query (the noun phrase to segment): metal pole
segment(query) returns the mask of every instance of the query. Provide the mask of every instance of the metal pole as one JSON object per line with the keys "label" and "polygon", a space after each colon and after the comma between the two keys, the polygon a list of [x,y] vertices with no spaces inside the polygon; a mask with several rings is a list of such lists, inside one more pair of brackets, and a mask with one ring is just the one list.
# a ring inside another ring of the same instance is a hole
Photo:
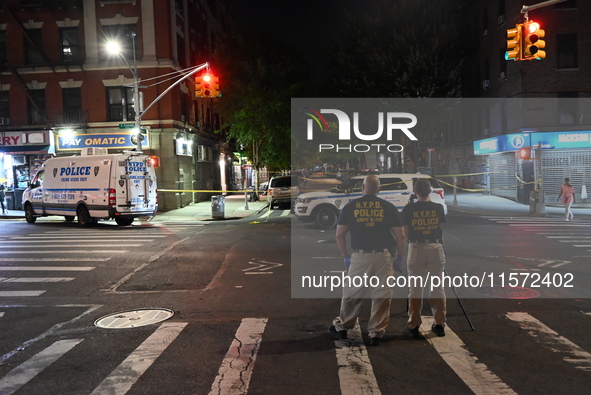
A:
{"label": "metal pole", "polygon": [[132,71],[134,79],[134,99],[135,121],[136,138],[137,142],[136,150],[138,153],[142,153],[142,146],[141,123],[140,105],[139,82],[139,78],[137,66],[135,44],[135,33],[132,33],[132,43],[133,59],[134,67]]}
{"label": "metal pole", "polygon": [[537,184],[538,196],[538,200],[536,204],[536,208],[535,213],[546,216],[547,215],[546,211],[544,193],[542,183],[543,182],[542,177],[542,147],[541,142],[538,143],[538,147],[536,155],[536,159],[537,177],[538,182]]}
{"label": "metal pole", "polygon": [[458,204],[457,197],[457,176],[454,176],[453,180],[454,184],[454,194],[453,205],[457,205]]}

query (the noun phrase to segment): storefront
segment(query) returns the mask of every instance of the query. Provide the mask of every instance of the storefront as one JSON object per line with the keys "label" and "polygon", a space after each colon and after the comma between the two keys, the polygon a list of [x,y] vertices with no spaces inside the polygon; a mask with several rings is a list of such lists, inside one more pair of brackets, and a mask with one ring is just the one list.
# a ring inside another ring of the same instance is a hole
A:
{"label": "storefront", "polygon": [[0,132],[0,182],[6,187],[6,202],[8,210],[20,210],[22,193],[27,188],[31,178],[35,175],[41,164],[55,153],[55,149],[53,141],[53,133],[49,130],[35,131]]}
{"label": "storefront", "polygon": [[555,131],[551,132],[534,132],[503,135],[474,142],[474,155],[484,155],[490,172],[489,183],[487,187],[493,195],[502,196],[524,203],[528,202],[530,191],[537,186],[536,180],[541,180],[541,187],[547,202],[556,201],[560,187],[567,176],[575,187],[577,195],[586,200],[587,187],[591,185],[591,131]]}

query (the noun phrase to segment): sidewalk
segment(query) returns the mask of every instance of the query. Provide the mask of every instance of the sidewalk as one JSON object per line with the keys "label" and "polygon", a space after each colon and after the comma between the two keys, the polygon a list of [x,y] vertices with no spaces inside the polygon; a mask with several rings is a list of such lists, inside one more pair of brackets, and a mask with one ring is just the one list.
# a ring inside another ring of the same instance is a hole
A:
{"label": "sidewalk", "polygon": [[[543,216],[539,213],[530,214],[530,205],[521,204],[506,198],[478,193],[473,193],[459,192],[456,197],[458,202],[454,205],[454,197],[453,193],[446,193],[445,199],[449,212],[463,212],[487,215],[512,216]],[[564,218],[564,207],[556,202],[546,202],[545,208],[546,212],[544,216]],[[575,218],[580,218],[591,219],[591,205],[583,203],[581,204],[576,204],[571,210]]]}
{"label": "sidewalk", "polygon": [[[243,194],[231,195],[225,197],[224,219],[213,219],[212,214],[212,206],[211,201],[200,202],[191,204],[185,207],[165,212],[158,212],[151,222],[161,222],[204,221],[220,221],[236,219],[247,217],[256,213],[264,209],[268,206],[265,195],[260,198],[263,200],[256,202],[248,202],[248,211],[245,207],[245,201]],[[18,210],[7,210],[7,214],[0,214],[0,219],[14,219],[25,218],[24,211]]]}
{"label": "sidewalk", "polygon": [[252,202],[247,202],[248,209],[246,209],[244,194],[237,194],[225,196],[224,219],[213,219],[212,214],[212,205],[211,201],[200,202],[191,204],[185,207],[156,214],[152,222],[171,222],[186,221],[220,221],[236,219],[247,217],[256,213],[266,208],[268,204],[266,200],[266,196],[261,196],[262,201]]}

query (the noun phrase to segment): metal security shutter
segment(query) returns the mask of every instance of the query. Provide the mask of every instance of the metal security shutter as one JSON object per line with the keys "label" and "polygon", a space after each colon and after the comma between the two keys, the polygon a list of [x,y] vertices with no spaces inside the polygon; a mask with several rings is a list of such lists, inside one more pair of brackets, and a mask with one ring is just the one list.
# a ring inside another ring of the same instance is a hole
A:
{"label": "metal security shutter", "polygon": [[515,177],[516,167],[516,157],[514,152],[506,152],[498,154],[489,155],[488,162],[490,173],[490,182],[491,194],[497,196],[505,197],[513,200],[517,200],[517,181]]}
{"label": "metal security shutter", "polygon": [[584,184],[589,189],[591,182],[591,150],[544,150],[542,154],[542,185],[545,195],[546,202],[556,202],[561,187],[566,177],[570,178],[570,182],[575,188],[577,201],[580,201],[581,192],[581,188]]}

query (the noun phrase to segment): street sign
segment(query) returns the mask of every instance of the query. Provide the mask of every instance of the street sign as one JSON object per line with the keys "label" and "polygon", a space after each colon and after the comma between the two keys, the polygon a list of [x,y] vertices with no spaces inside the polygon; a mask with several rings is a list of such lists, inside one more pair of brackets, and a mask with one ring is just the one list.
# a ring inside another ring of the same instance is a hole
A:
{"label": "street sign", "polygon": [[135,128],[135,123],[123,123],[119,124],[119,129],[131,129]]}

